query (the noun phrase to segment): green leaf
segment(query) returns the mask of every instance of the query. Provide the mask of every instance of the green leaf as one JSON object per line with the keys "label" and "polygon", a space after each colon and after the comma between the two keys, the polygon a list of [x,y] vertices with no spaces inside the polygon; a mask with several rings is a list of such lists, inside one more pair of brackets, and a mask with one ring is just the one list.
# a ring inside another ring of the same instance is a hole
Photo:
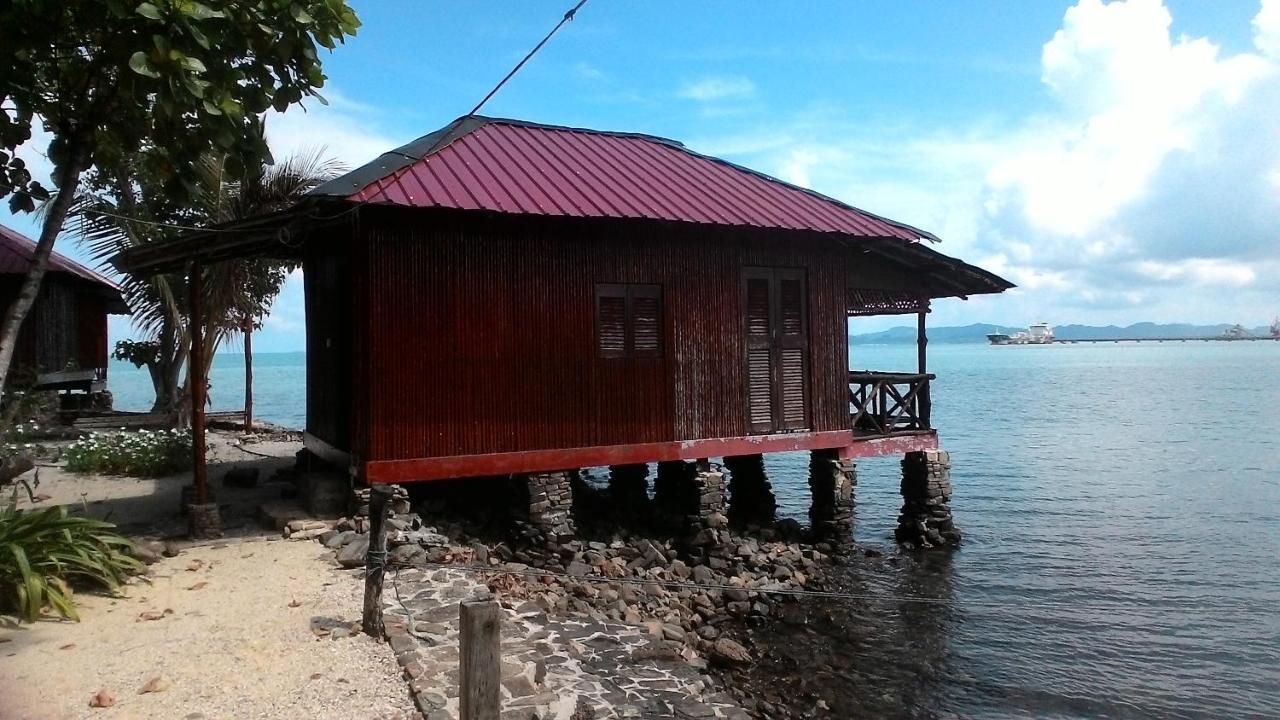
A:
{"label": "green leaf", "polygon": [[130,57],[129,64],[130,69],[136,73],[147,77],[156,78],[160,78],[160,73],[152,68],[146,54],[142,51],[137,51]]}
{"label": "green leaf", "polygon": [[136,13],[152,20],[162,20],[163,17],[158,7],[150,2],[143,2],[135,10]]}
{"label": "green leaf", "polygon": [[187,29],[192,38],[204,49],[210,49],[211,45],[206,35],[198,28],[194,25],[189,25]]}
{"label": "green leaf", "polygon": [[202,73],[207,71],[205,64],[197,58],[189,56],[184,56],[181,62],[186,69],[193,72]]}
{"label": "green leaf", "polygon": [[290,9],[292,16],[297,22],[304,24],[311,24],[315,22],[313,17],[298,3],[292,3]]}
{"label": "green leaf", "polygon": [[187,16],[197,20],[206,20],[210,18],[220,18],[225,17],[225,13],[208,7],[208,6],[198,2],[190,2],[184,12]]}

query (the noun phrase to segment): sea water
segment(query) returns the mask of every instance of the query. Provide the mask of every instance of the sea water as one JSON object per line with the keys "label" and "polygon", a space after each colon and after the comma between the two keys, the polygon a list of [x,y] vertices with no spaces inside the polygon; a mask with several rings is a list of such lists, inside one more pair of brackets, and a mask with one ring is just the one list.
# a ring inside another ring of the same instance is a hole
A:
{"label": "sea water", "polygon": [[[810,625],[757,629],[754,639],[765,651],[745,679],[789,698],[822,698],[835,717],[937,717],[1280,718],[1280,342],[1022,346],[932,345],[929,353],[934,423],[953,459],[954,515],[965,536],[961,550],[916,558],[895,555],[891,537],[900,503],[898,458],[860,460],[854,537],[860,545],[884,549],[886,557],[851,562],[836,585],[854,598],[809,603]],[[295,428],[305,422],[304,356],[261,354],[255,358],[255,416]],[[782,515],[804,520],[808,509],[805,455],[780,453],[766,460]],[[243,365],[238,355],[218,356],[211,375],[213,409],[238,410],[243,402]],[[147,410],[152,394],[145,372],[116,362],[109,380],[119,409]],[[851,347],[851,368],[913,371],[914,346]]]}

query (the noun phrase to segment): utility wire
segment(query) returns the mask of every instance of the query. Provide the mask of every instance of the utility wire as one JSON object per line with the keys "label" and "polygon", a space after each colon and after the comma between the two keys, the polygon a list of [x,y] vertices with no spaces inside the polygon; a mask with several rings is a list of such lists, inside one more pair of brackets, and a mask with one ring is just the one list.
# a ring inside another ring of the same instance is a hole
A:
{"label": "utility wire", "polygon": [[1075,603],[1059,603],[1030,601],[1006,602],[992,600],[968,599],[961,601],[951,598],[852,593],[832,591],[750,587],[727,584],[651,579],[633,577],[615,578],[597,575],[574,576],[567,573],[535,568],[521,570],[504,567],[430,562],[410,562],[388,559],[387,567],[427,569],[450,569],[472,574],[507,575],[536,578],[549,577],[577,582],[637,585],[656,585],[666,588],[695,590],[734,590],[775,595],[826,599],[925,604],[939,606],[957,606],[967,608],[984,608],[1004,610],[1033,608],[1058,611],[1065,610],[1093,610],[1099,612],[1112,612],[1124,606],[1119,604],[1108,606],[1088,606]]}
{"label": "utility wire", "polygon": [[[493,97],[497,94],[504,85],[517,74],[566,23],[573,20],[578,10],[586,4],[587,0],[580,0],[566,12],[561,19],[468,113],[462,117],[472,117]],[[308,216],[312,219],[326,221],[337,219],[357,211],[373,202],[367,199],[334,214],[323,216],[313,214]],[[415,162],[429,156],[435,152],[451,138],[449,133],[441,132],[440,136],[424,151],[417,157],[408,157]]]}

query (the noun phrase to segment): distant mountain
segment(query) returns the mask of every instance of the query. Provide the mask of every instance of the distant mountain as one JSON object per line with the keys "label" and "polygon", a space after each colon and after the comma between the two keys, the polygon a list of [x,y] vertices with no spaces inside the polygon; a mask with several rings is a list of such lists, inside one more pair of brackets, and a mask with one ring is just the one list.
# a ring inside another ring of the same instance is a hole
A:
{"label": "distant mountain", "polygon": [[[1229,324],[1199,325],[1181,323],[1165,324],[1142,322],[1125,327],[1111,326],[1091,326],[1074,324],[1054,327],[1055,336],[1060,339],[1101,338],[1208,337],[1220,335],[1233,326]],[[1012,333],[1026,328],[1009,325],[997,325],[978,323],[964,326],[928,327],[929,343],[984,343],[988,334],[998,332]],[[849,338],[851,344],[891,344],[914,343],[916,339],[916,328],[912,326],[901,326],[878,332],[853,335]],[[1269,335],[1269,330],[1266,326],[1248,329],[1254,335]]]}

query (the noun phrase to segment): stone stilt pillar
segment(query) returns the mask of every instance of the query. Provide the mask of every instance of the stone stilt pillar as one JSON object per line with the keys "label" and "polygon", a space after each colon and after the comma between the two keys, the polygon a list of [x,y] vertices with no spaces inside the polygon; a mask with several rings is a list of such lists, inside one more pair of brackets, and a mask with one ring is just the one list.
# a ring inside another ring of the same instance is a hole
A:
{"label": "stone stilt pillar", "polygon": [[755,454],[740,456],[728,456],[724,458],[725,469],[729,472],[728,493],[728,518],[733,525],[765,524],[772,523],[776,514],[777,503],[765,471],[763,455]]}
{"label": "stone stilt pillar", "polygon": [[694,514],[689,518],[692,532],[696,532],[706,527],[721,527],[727,523],[726,512],[724,475],[719,467],[707,462],[700,461],[694,464],[694,472],[692,476],[693,490],[697,500]]}
{"label": "stone stilt pillar", "polygon": [[608,484],[610,493],[615,507],[626,510],[634,510],[648,505],[648,466],[644,464],[610,466],[610,472]]}
{"label": "stone stilt pillar", "polygon": [[543,534],[548,544],[569,541],[574,535],[575,531],[572,510],[573,499],[572,484],[575,473],[561,471],[531,474],[527,476],[527,483],[529,500],[528,513],[530,524]]}
{"label": "stone stilt pillar", "polygon": [[694,535],[706,527],[716,528],[726,526],[725,507],[724,476],[718,467],[704,461],[694,462],[660,462],[655,483],[655,505],[662,514],[683,524],[690,535]]}
{"label": "stone stilt pillar", "polygon": [[954,525],[949,504],[952,492],[949,453],[939,450],[907,453],[902,462],[901,492],[904,502],[895,534],[896,540],[905,546],[915,548],[951,547],[959,544],[962,535]]}
{"label": "stone stilt pillar", "polygon": [[691,485],[690,478],[693,472],[693,465],[684,461],[664,461],[657,464],[657,473],[654,483],[654,505],[659,514],[675,516],[686,514],[693,501],[690,499]]}
{"label": "stone stilt pillar", "polygon": [[854,492],[857,482],[856,466],[853,461],[840,458],[838,450],[813,450],[811,454],[809,481],[812,494],[810,517],[814,534],[819,537],[852,541]]}

